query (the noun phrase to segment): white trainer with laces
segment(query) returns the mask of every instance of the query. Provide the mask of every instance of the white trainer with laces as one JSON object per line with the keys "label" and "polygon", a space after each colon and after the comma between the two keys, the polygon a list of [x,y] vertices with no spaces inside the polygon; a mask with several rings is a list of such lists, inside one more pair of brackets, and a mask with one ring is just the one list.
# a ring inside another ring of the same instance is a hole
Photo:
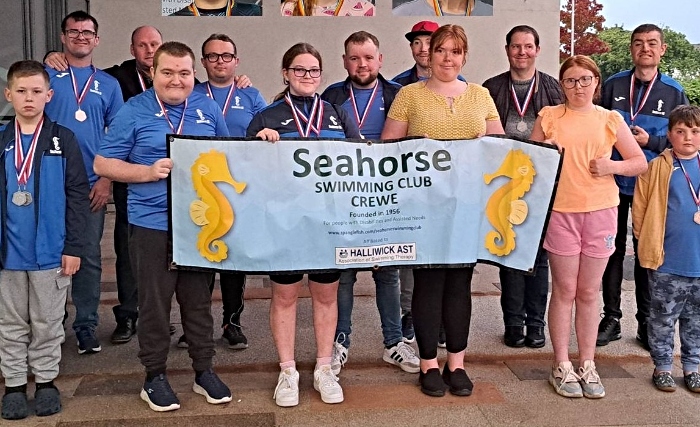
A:
{"label": "white trainer with laces", "polygon": [[329,404],[340,403],[344,400],[343,390],[338,382],[338,378],[332,371],[330,365],[323,365],[317,367],[314,371],[314,389],[320,393],[322,401]]}
{"label": "white trainer with laces", "polygon": [[420,370],[420,361],[412,347],[401,341],[389,349],[385,348],[383,354],[383,360],[388,363],[399,367],[404,371],[410,373],[418,373]]}
{"label": "white trainer with laces", "polygon": [[299,380],[299,372],[294,368],[287,368],[280,372],[277,385],[275,390],[273,396],[277,405],[281,407],[288,407],[297,406],[299,402],[299,390],[298,386]]}
{"label": "white trainer with laces", "polygon": [[605,389],[601,382],[599,374],[597,372],[595,364],[593,360],[585,360],[579,370],[578,374],[583,394],[585,397],[593,399],[602,398],[605,396]]}
{"label": "white trainer with laces", "polygon": [[549,382],[557,393],[563,396],[577,398],[583,397],[583,392],[581,386],[579,383],[580,378],[576,373],[571,362],[569,361],[564,361],[553,367],[549,378]]}

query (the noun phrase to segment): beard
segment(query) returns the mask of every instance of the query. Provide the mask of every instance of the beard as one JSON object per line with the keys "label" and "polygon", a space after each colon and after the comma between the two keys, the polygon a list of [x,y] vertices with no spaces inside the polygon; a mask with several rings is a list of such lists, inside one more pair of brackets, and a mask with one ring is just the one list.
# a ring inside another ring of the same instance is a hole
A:
{"label": "beard", "polygon": [[367,77],[363,78],[359,76],[350,76],[350,80],[354,83],[359,86],[365,86],[369,85],[374,82],[377,78],[378,77],[378,73],[370,73]]}

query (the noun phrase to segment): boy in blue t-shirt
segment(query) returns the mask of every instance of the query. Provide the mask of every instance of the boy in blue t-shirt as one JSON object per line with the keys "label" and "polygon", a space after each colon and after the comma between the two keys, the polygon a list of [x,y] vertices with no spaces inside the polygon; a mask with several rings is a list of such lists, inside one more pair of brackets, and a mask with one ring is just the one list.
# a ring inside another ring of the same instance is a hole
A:
{"label": "boy in blue t-shirt", "polygon": [[700,107],[683,105],[675,108],[670,115],[667,135],[672,147],[650,162],[648,171],[638,178],[633,199],[633,219],[634,235],[639,239],[638,255],[641,266],[649,269],[649,276],[651,300],[648,327],[650,352],[655,368],[652,378],[654,385],[661,391],[675,391],[676,386],[672,373],[675,324],[678,320],[681,339],[681,360],[686,387],[693,392],[700,393],[700,374],[698,370],[700,363],[700,154]]}
{"label": "boy in blue t-shirt", "polygon": [[29,369],[35,378],[36,415],[41,416],[53,415],[61,410],[60,394],[52,381],[58,376],[64,330],[62,324],[68,288],[72,275],[78,271],[85,241],[83,232],[89,211],[89,183],[78,142],[70,130],[51,121],[44,115],[44,107],[54,94],[49,85],[49,77],[42,64],[35,61],[18,61],[9,68],[5,96],[15,109],[16,116],[0,134],[0,182],[0,337],[0,369],[5,380],[5,393],[2,399],[2,419],[21,419],[28,416],[27,391],[27,374]]}

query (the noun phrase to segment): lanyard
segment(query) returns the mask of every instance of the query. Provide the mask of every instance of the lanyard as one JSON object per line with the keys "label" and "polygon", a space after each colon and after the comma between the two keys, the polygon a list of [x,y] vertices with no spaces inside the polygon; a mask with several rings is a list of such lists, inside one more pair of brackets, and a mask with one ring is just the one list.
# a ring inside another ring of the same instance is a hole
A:
{"label": "lanyard", "polygon": [[[230,87],[222,109],[224,117],[226,116],[229,109],[229,106],[233,95],[235,91],[235,83],[232,83]],[[215,100],[215,98],[211,90],[211,88],[209,82],[207,82],[206,86],[209,97],[213,100]]]}
{"label": "lanyard", "polygon": [[373,103],[374,102],[379,84],[380,83],[376,82],[371,94],[368,102],[363,112],[361,118],[358,109],[352,84],[350,84],[350,95],[351,103],[356,121],[360,130],[361,130],[370,111]]}
{"label": "lanyard", "polygon": [[[300,16],[306,16],[306,13],[304,0],[297,0],[298,9],[299,9]],[[334,16],[338,16],[339,13],[344,2],[344,0],[339,0],[337,4],[333,14]],[[313,15],[313,10],[312,13]]]}
{"label": "lanyard", "polygon": [[143,93],[145,90],[146,92],[147,88],[145,82],[140,72],[137,69],[136,73],[138,77],[139,83]]}
{"label": "lanyard", "polygon": [[630,119],[633,124],[636,117],[642,109],[646,102],[650,94],[651,90],[657,79],[658,70],[654,75],[649,83],[645,92],[640,98],[637,104],[637,109],[634,108],[634,95],[635,78],[634,73],[631,77],[630,90]]}
{"label": "lanyard", "polygon": [[[444,16],[444,13],[441,6],[439,2],[439,0],[432,0],[433,6],[433,8],[435,12],[435,16]],[[467,5],[466,7],[464,16],[471,16],[473,5],[471,0],[467,0]]]}
{"label": "lanyard", "polygon": [[18,183],[21,186],[26,186],[32,171],[34,156],[39,136],[43,125],[44,118],[42,116],[33,134],[29,149],[26,156],[24,154],[21,136],[21,129],[19,124],[15,119],[15,152],[14,159]]}
{"label": "lanyard", "polygon": [[75,76],[72,71],[72,67],[69,67],[69,71],[71,78],[72,85],[75,98],[78,105],[78,110],[81,110],[81,105],[85,98],[87,94],[89,88],[96,74],[97,70],[93,65],[90,65],[92,72],[85,85],[79,93]]}
{"label": "lanyard", "polygon": [[[224,16],[231,16],[231,12],[234,6],[235,2],[234,0],[229,0],[228,2],[227,0],[226,15]],[[191,11],[192,12],[194,16],[201,16],[197,7],[194,1],[189,5],[190,12]]]}
{"label": "lanyard", "polygon": [[[294,121],[301,136],[308,138],[312,129],[320,138],[324,108],[323,104],[320,100],[320,96],[317,94],[314,95],[314,101],[310,112],[308,118],[294,104],[289,93],[285,94],[285,102],[291,107]],[[304,130],[302,121],[307,123],[306,127]],[[314,125],[314,119],[315,117],[316,124]]]}
{"label": "lanyard", "polygon": [[[674,153],[672,153],[675,160],[677,160],[689,186],[690,191],[694,201],[700,212],[700,193],[696,193],[690,178],[681,161]],[[699,168],[700,166],[700,153],[697,157]]]}
{"label": "lanyard", "polygon": [[187,108],[188,102],[187,98],[185,100],[181,118],[179,123],[177,129],[173,126],[173,124],[169,118],[167,111],[164,105],[155,92],[153,92],[159,105],[163,116],[165,118],[171,129],[172,133],[177,134],[181,134],[183,127],[185,119],[185,113]]}
{"label": "lanyard", "polygon": [[535,81],[535,77],[533,76],[531,83],[525,98],[522,105],[520,104],[513,84],[511,82],[511,93],[514,103],[515,108],[522,121],[524,117],[527,109],[532,98],[532,95],[534,91]]}

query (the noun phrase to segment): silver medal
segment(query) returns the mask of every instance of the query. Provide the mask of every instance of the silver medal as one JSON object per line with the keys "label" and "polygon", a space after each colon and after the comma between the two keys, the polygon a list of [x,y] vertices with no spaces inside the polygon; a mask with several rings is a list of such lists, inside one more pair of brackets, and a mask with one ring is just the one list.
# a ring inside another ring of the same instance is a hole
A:
{"label": "silver medal", "polygon": [[520,132],[525,132],[528,128],[527,124],[522,120],[516,125],[516,129]]}
{"label": "silver medal", "polygon": [[79,109],[75,112],[75,119],[80,122],[82,122],[86,120],[87,119],[87,115],[86,114],[83,110]]}
{"label": "silver medal", "polygon": [[17,206],[24,206],[26,202],[26,193],[18,190],[18,191],[14,192],[12,196],[12,203],[16,205]]}
{"label": "silver medal", "polygon": [[700,224],[700,211],[699,211],[695,213],[693,219],[696,224]]}
{"label": "silver medal", "polygon": [[25,198],[25,202],[23,205],[23,206],[27,206],[31,204],[33,200],[32,197],[31,193],[25,191],[24,194]]}

